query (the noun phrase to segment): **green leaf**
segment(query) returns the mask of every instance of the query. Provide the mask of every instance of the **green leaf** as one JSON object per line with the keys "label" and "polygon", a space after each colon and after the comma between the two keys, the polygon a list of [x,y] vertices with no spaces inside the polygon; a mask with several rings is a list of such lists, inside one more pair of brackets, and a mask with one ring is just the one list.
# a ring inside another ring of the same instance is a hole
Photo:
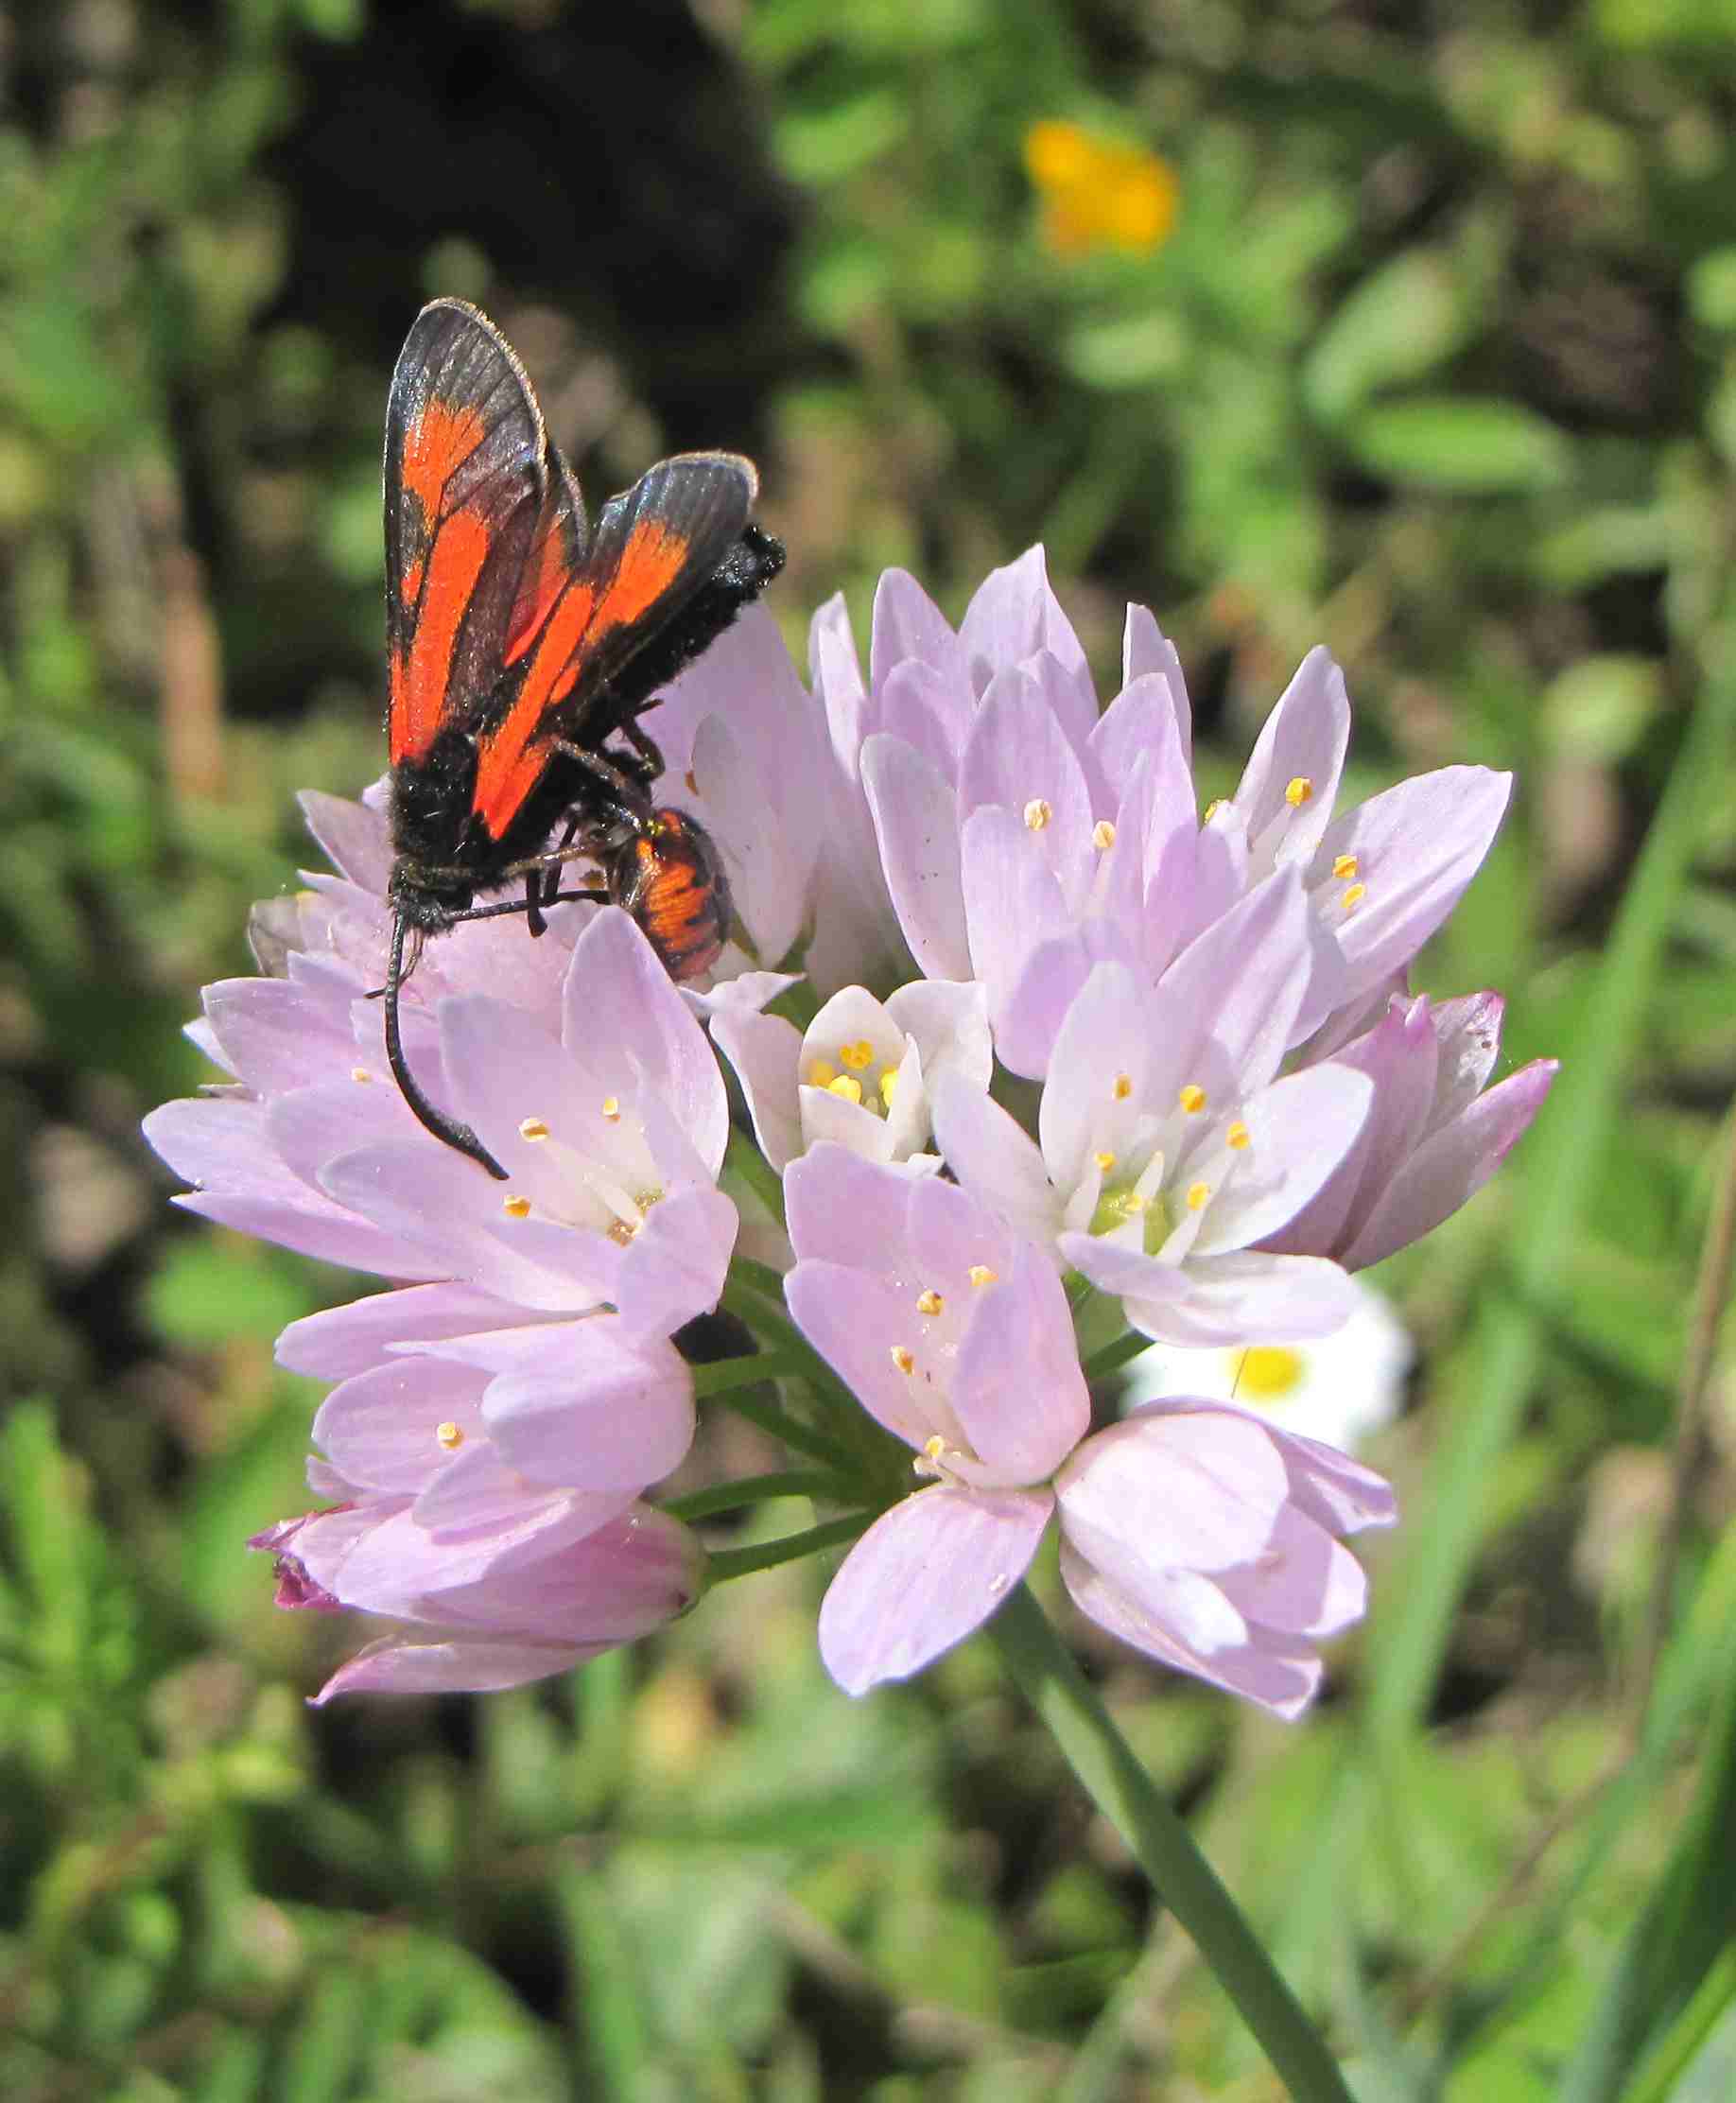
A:
{"label": "green leaf", "polygon": [[1348,447],[1364,467],[1392,480],[1451,493],[1494,494],[1554,488],[1568,479],[1573,462],[1570,442],[1559,429],[1521,405],[1502,400],[1443,395],[1415,397],[1368,408],[1350,421],[1344,434]]}
{"label": "green leaf", "polygon": [[1721,331],[1736,331],[1736,246],[1726,246],[1705,253],[1694,263],[1687,276],[1688,304],[1694,320],[1704,327]]}
{"label": "green leaf", "polygon": [[1328,322],[1304,365],[1301,390],[1311,408],[1321,423],[1336,425],[1371,395],[1395,383],[1415,382],[1438,367],[1463,344],[1470,331],[1468,303],[1457,281],[1450,258],[1439,252],[1418,249],[1399,253],[1355,287]]}

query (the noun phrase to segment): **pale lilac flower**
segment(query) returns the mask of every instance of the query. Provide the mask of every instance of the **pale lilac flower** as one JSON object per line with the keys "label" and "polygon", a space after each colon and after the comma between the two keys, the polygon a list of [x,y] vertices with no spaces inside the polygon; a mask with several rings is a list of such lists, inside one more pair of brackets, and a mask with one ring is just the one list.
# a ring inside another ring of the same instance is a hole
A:
{"label": "pale lilac flower", "polygon": [[1189,1673],[1291,1719],[1302,1712],[1319,1687],[1323,1668],[1313,1645],[1351,1625],[1365,1610],[1366,1584],[1362,1569],[1334,1536],[1394,1522],[1397,1505],[1383,1479],[1341,1453],[1221,1403],[1180,1398],[1150,1404],[1085,1441],[1056,1478],[1062,1576],[1076,1605],[1111,1634],[1178,1671]]}
{"label": "pale lilac flower", "polygon": [[826,1669],[850,1693],[914,1673],[978,1625],[1023,1574],[1054,1509],[1049,1481],[1089,1428],[1089,1403],[1064,1291],[1050,1260],[963,1191],[933,1177],[911,1177],[825,1143],[797,1160],[785,1175],[789,1227],[798,1260],[785,1286],[791,1315],[874,1417],[917,1451],[916,1472],[936,1480],[882,1516],[855,1546],[828,1590],[819,1621]]}
{"label": "pale lilac flower", "polygon": [[415,1522],[408,1499],[379,1497],[284,1522],[250,1543],[278,1556],[278,1604],[286,1608],[348,1608],[388,1617],[406,1625],[366,1646],[335,1674],[314,1698],[317,1705],[346,1692],[425,1693],[500,1690],[559,1673],[661,1626],[691,1606],[703,1586],[703,1553],[688,1528],[640,1503],[588,1533],[534,1554],[502,1552],[493,1533],[473,1547],[445,1549]]}
{"label": "pale lilac flower", "polygon": [[1374,1086],[1373,1107],[1356,1144],[1307,1207],[1263,1242],[1266,1248],[1295,1254],[1332,1257],[1351,1271],[1364,1268],[1415,1241],[1457,1210],[1486,1183],[1541,1108],[1559,1067],[1554,1059],[1536,1059],[1490,1088],[1485,1086],[1498,1057],[1504,1002],[1486,992],[1439,1003],[1395,995],[1373,1028],[1332,1052],[1327,1065],[1365,1074]]}
{"label": "pale lilac flower", "polygon": [[433,1100],[473,1126],[509,1174],[505,1185],[424,1131],[401,1099],[385,1060],[381,1002],[365,998],[382,980],[387,911],[371,887],[388,863],[374,814],[323,799],[315,808],[346,878],[327,880],[297,906],[295,931],[308,946],[282,951],[286,977],[229,982],[207,989],[204,1020],[190,1033],[235,1084],[208,1097],[167,1104],[146,1121],[147,1138],[199,1190],[179,1201],[190,1209],[310,1254],[405,1281],[455,1280],[525,1311],[582,1314],[609,1304],[638,1335],[666,1334],[718,1300],[737,1227],[734,1208],[715,1187],[728,1136],[726,1090],[704,1034],[637,927],[616,908],[595,912],[574,940],[554,931],[533,942],[520,919],[471,923],[429,943],[407,988],[402,1019],[406,1055]]}
{"label": "pale lilac flower", "polygon": [[1127,1364],[1117,1402],[1123,1415],[1148,1402],[1183,1397],[1207,1398],[1241,1407],[1280,1427],[1347,1453],[1357,1453],[1367,1440],[1397,1418],[1402,1407],[1406,1380],[1415,1354],[1411,1335],[1387,1297],[1360,1278],[1353,1278],[1353,1309],[1342,1326],[1326,1337],[1294,1339],[1279,1344],[1185,1348],[1154,1344]]}
{"label": "pale lilac flower", "polygon": [[1306,1705],[1321,1676],[1311,1643],[1347,1625],[1363,1609],[1363,1576],[1332,1535],[1391,1521],[1391,1492],[1356,1463],[1209,1402],[1176,1401],[1089,1437],[1089,1407],[1065,1295],[1050,1261],[966,1192],[935,1179],[909,1177],[824,1144],[794,1164],[785,1178],[796,1263],[786,1291],[796,1322],[879,1422],[914,1450],[914,1473],[933,1480],[882,1515],[854,1546],[827,1592],[819,1620],[823,1658],[836,1681],[851,1694],[918,1671],[985,1621],[1023,1575],[1051,1518],[1059,1514],[1063,1573],[1079,1605],[1112,1632],[1164,1661],[1290,1716]]}
{"label": "pale lilac flower", "polygon": [[804,1034],[784,1018],[736,1008],[714,1016],[711,1034],[738,1072],[762,1153],[779,1173],[808,1145],[829,1138],[872,1160],[908,1163],[926,1173],[940,1167],[940,1156],[925,1152],[931,1135],[930,1092],[944,1074],[954,1074],[965,1087],[985,1094],[994,1069],[985,998],[981,986],[922,980],[897,989],[883,1004],[860,987],[845,988],[825,1003]]}
{"label": "pale lilac flower", "polygon": [[1297,871],[1278,870],[1199,936],[1154,988],[1119,963],[1096,965],[1059,1029],[1038,1115],[1037,1142],[988,1098],[944,1081],[936,1093],[937,1143],[959,1181],[1063,1262],[1120,1299],[1128,1322],[1147,1334],[1180,1346],[1285,1339],[1329,1332],[1350,1307],[1348,1280],[1337,1265],[1304,1255],[1276,1255],[1257,1248],[1306,1206],[1354,1145],[1374,1092],[1366,1077],[1331,1063],[1276,1079],[1285,1045],[1310,982],[1308,911]]}
{"label": "pale lilac flower", "polygon": [[876,600],[870,679],[864,684],[836,604],[816,619],[816,681],[842,751],[854,753],[902,931],[926,975],[986,984],[999,1059],[1016,1072],[1042,1078],[1065,1007],[1098,961],[1120,961],[1153,981],[1204,928],[1280,866],[1297,866],[1309,895],[1315,976],[1295,1022],[1297,1043],[1401,966],[1446,917],[1486,852],[1508,801],[1510,776],[1456,767],[1402,785],[1333,821],[1350,719],[1341,672],[1324,650],[1310,654],[1268,721],[1236,793],[1201,819],[1191,775],[1189,703],[1175,652],[1142,608],[1128,609],[1121,691],[1101,714],[1082,650],[1048,583],[1040,547],[987,580],[956,634],[909,576],[888,571]]}

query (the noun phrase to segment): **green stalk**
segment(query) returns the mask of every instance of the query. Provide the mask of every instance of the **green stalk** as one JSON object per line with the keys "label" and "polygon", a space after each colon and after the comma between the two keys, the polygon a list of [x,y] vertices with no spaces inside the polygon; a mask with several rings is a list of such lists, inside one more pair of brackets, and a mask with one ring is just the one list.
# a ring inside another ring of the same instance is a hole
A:
{"label": "green stalk", "polygon": [[872,1522],[875,1513],[859,1511],[769,1542],[735,1550],[711,1551],[707,1563],[708,1583],[713,1586],[853,1540]]}
{"label": "green stalk", "polygon": [[1026,1588],[1021,1585],[987,1626],[1004,1665],[1052,1733],[1078,1778],[1130,1847],[1160,1900],[1186,1929],[1297,2103],[1350,2103],[1349,2093],[1330,2054],[1180,1818],[1153,1784],[1087,1681]]}

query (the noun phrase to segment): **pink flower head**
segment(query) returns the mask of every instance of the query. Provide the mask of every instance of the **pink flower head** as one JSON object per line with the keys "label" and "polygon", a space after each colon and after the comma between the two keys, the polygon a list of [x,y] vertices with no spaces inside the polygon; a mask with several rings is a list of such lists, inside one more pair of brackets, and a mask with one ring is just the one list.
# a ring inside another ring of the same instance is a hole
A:
{"label": "pink flower head", "polygon": [[608,1304],[640,1335],[666,1334],[718,1300],[737,1226],[733,1206],[714,1188],[728,1135],[726,1091],[703,1033],[636,926],[616,908],[594,912],[572,940],[574,908],[538,943],[517,918],[469,924],[429,943],[407,988],[402,1025],[408,1058],[434,1100],[472,1125],[510,1174],[505,1186],[421,1129],[390,1079],[380,1002],[366,997],[382,982],[388,912],[373,887],[390,867],[382,821],[364,808],[321,798],[311,808],[346,878],[317,880],[312,896],[269,922],[285,977],[229,982],[207,990],[205,1017],[191,1033],[235,1084],[212,1096],[167,1104],[146,1121],[147,1138],[198,1190],[178,1202],[198,1212],[315,1256],[412,1282],[448,1278],[535,1313],[585,1313]]}
{"label": "pink flower head", "polygon": [[276,1555],[281,1607],[352,1609],[391,1617],[406,1625],[370,1644],[335,1673],[314,1699],[319,1705],[348,1692],[425,1693],[495,1690],[547,1677],[658,1628],[691,1606],[703,1585],[703,1552],[685,1525],[646,1506],[634,1503],[602,1526],[533,1556],[498,1553],[493,1533],[468,1554],[445,1554],[417,1523],[405,1499],[376,1498],[291,1520],[255,1538],[251,1545]]}
{"label": "pink flower head", "polygon": [[1295,870],[1278,870],[1192,942],[1154,988],[1121,964],[1097,965],[1060,1026],[1039,1110],[1036,1143],[988,1098],[946,1085],[937,1095],[936,1129],[941,1149],[960,1182],[1105,1292],[1119,1295],[1134,1328],[1177,1346],[1279,1340],[1329,1332],[1349,1312],[1348,1279],[1335,1265],[1306,1255],[1278,1256],[1257,1247],[1305,1207],[1355,1144],[1374,1093],[1366,1076],[1328,1065],[1276,1079],[1280,1058],[1311,980],[1307,906]]}
{"label": "pink flower head", "polygon": [[1445,918],[1485,854],[1507,803],[1511,778],[1477,768],[1453,768],[1408,783],[1333,821],[1350,720],[1342,674],[1324,650],[1311,653],[1269,719],[1237,792],[1201,820],[1191,773],[1189,704],[1175,652],[1142,608],[1128,610],[1121,691],[1100,716],[1085,655],[1048,582],[1040,547],[985,582],[956,634],[909,576],[889,571],[876,599],[870,680],[864,687],[838,611],[825,611],[827,649],[816,656],[816,683],[857,761],[893,900],[908,945],[928,976],[986,984],[998,1057],[1016,1072],[1042,1078],[1067,1005],[1098,961],[1121,961],[1150,982],[1244,893],[1285,865],[1300,870],[1311,912],[1315,969],[1293,1043],[1400,968]]}
{"label": "pink flower head", "polygon": [[1353,1148],[1306,1207],[1263,1244],[1270,1249],[1334,1258],[1351,1271],[1367,1267],[1418,1239],[1458,1209],[1487,1182],[1543,1105],[1559,1067],[1554,1059],[1536,1060],[1492,1087],[1485,1086],[1498,1056],[1504,1003],[1487,992],[1436,1004],[1425,997],[1392,996],[1376,1026],[1331,1054],[1329,1065],[1366,1075],[1375,1088],[1371,1113]]}
{"label": "pink flower head", "polygon": [[1060,1513],[1064,1572],[1084,1610],[1148,1653],[1290,1716],[1305,1705],[1320,1676],[1309,1641],[1339,1630],[1362,1611],[1362,1575],[1330,1535],[1391,1519],[1391,1496],[1380,1479],[1331,1451],[1207,1402],[1166,1402],[1095,1436],[1065,1295],[1050,1260],[967,1193],[936,1179],[913,1179],[824,1144],[796,1162],[785,1179],[796,1261],[785,1290],[795,1321],[878,1421],[915,1451],[914,1473],[930,1481],[882,1515],[856,1543],[827,1591],[819,1621],[822,1654],[833,1677],[851,1694],[914,1674],[985,1621],[1026,1571],[1050,1518]]}

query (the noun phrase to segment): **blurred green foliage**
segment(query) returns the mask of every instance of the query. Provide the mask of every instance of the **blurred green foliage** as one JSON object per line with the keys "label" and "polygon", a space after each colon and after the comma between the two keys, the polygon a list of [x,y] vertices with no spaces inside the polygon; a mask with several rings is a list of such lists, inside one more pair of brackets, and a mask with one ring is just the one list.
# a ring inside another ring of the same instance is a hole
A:
{"label": "blurred green foliage", "polygon": [[[1372,2099],[1722,2098],[1736,2081],[1728,1859],[1736,1731],[1736,1359],[1715,1350],[1705,1419],[1673,1488],[1677,1385],[1736,1051],[1731,551],[1736,548],[1736,15],[1714,0],[1402,9],[1303,1],[716,0],[603,10],[563,1],[73,0],[8,22],[0,200],[0,1126],[25,1193],[0,1258],[0,2093],[9,2098],[807,2097],[1272,2096],[1272,2079],[983,1653],[968,1648],[913,1689],[849,1704],[819,1674],[808,1573],[722,1594],[665,1641],[555,1686],[476,1703],[300,1705],[348,1637],[273,1611],[246,1535],[298,1507],[312,1389],[271,1367],[273,1333],[354,1281],[171,1217],[136,1119],[205,1070],[175,1034],[203,981],[245,968],[245,906],[292,880],[294,788],[353,791],[379,767],[377,441],[388,367],[418,301],[438,290],[482,298],[526,352],[564,443],[607,488],[679,443],[753,449],[792,567],[774,598],[799,654],[807,610],[842,584],[861,622],[880,566],[909,564],[953,613],[983,572],[1037,538],[1110,690],[1123,600],[1150,603],[1180,643],[1219,787],[1302,650],[1328,641],[1358,702],[1357,791],[1457,757],[1519,768],[1522,795],[1502,843],[1425,970],[1432,989],[1509,988],[1508,1053],[1569,1061],[1552,1111],[1490,1193],[1389,1277],[1425,1350],[1415,1409],[1380,1446],[1409,1518],[1377,1565],[1374,1625],[1333,1657],[1334,1700],[1288,1733],[1091,1646],[1106,1693]],[[1038,122],[1158,157],[1179,204],[1159,246],[1054,245],[1024,156]]]}

